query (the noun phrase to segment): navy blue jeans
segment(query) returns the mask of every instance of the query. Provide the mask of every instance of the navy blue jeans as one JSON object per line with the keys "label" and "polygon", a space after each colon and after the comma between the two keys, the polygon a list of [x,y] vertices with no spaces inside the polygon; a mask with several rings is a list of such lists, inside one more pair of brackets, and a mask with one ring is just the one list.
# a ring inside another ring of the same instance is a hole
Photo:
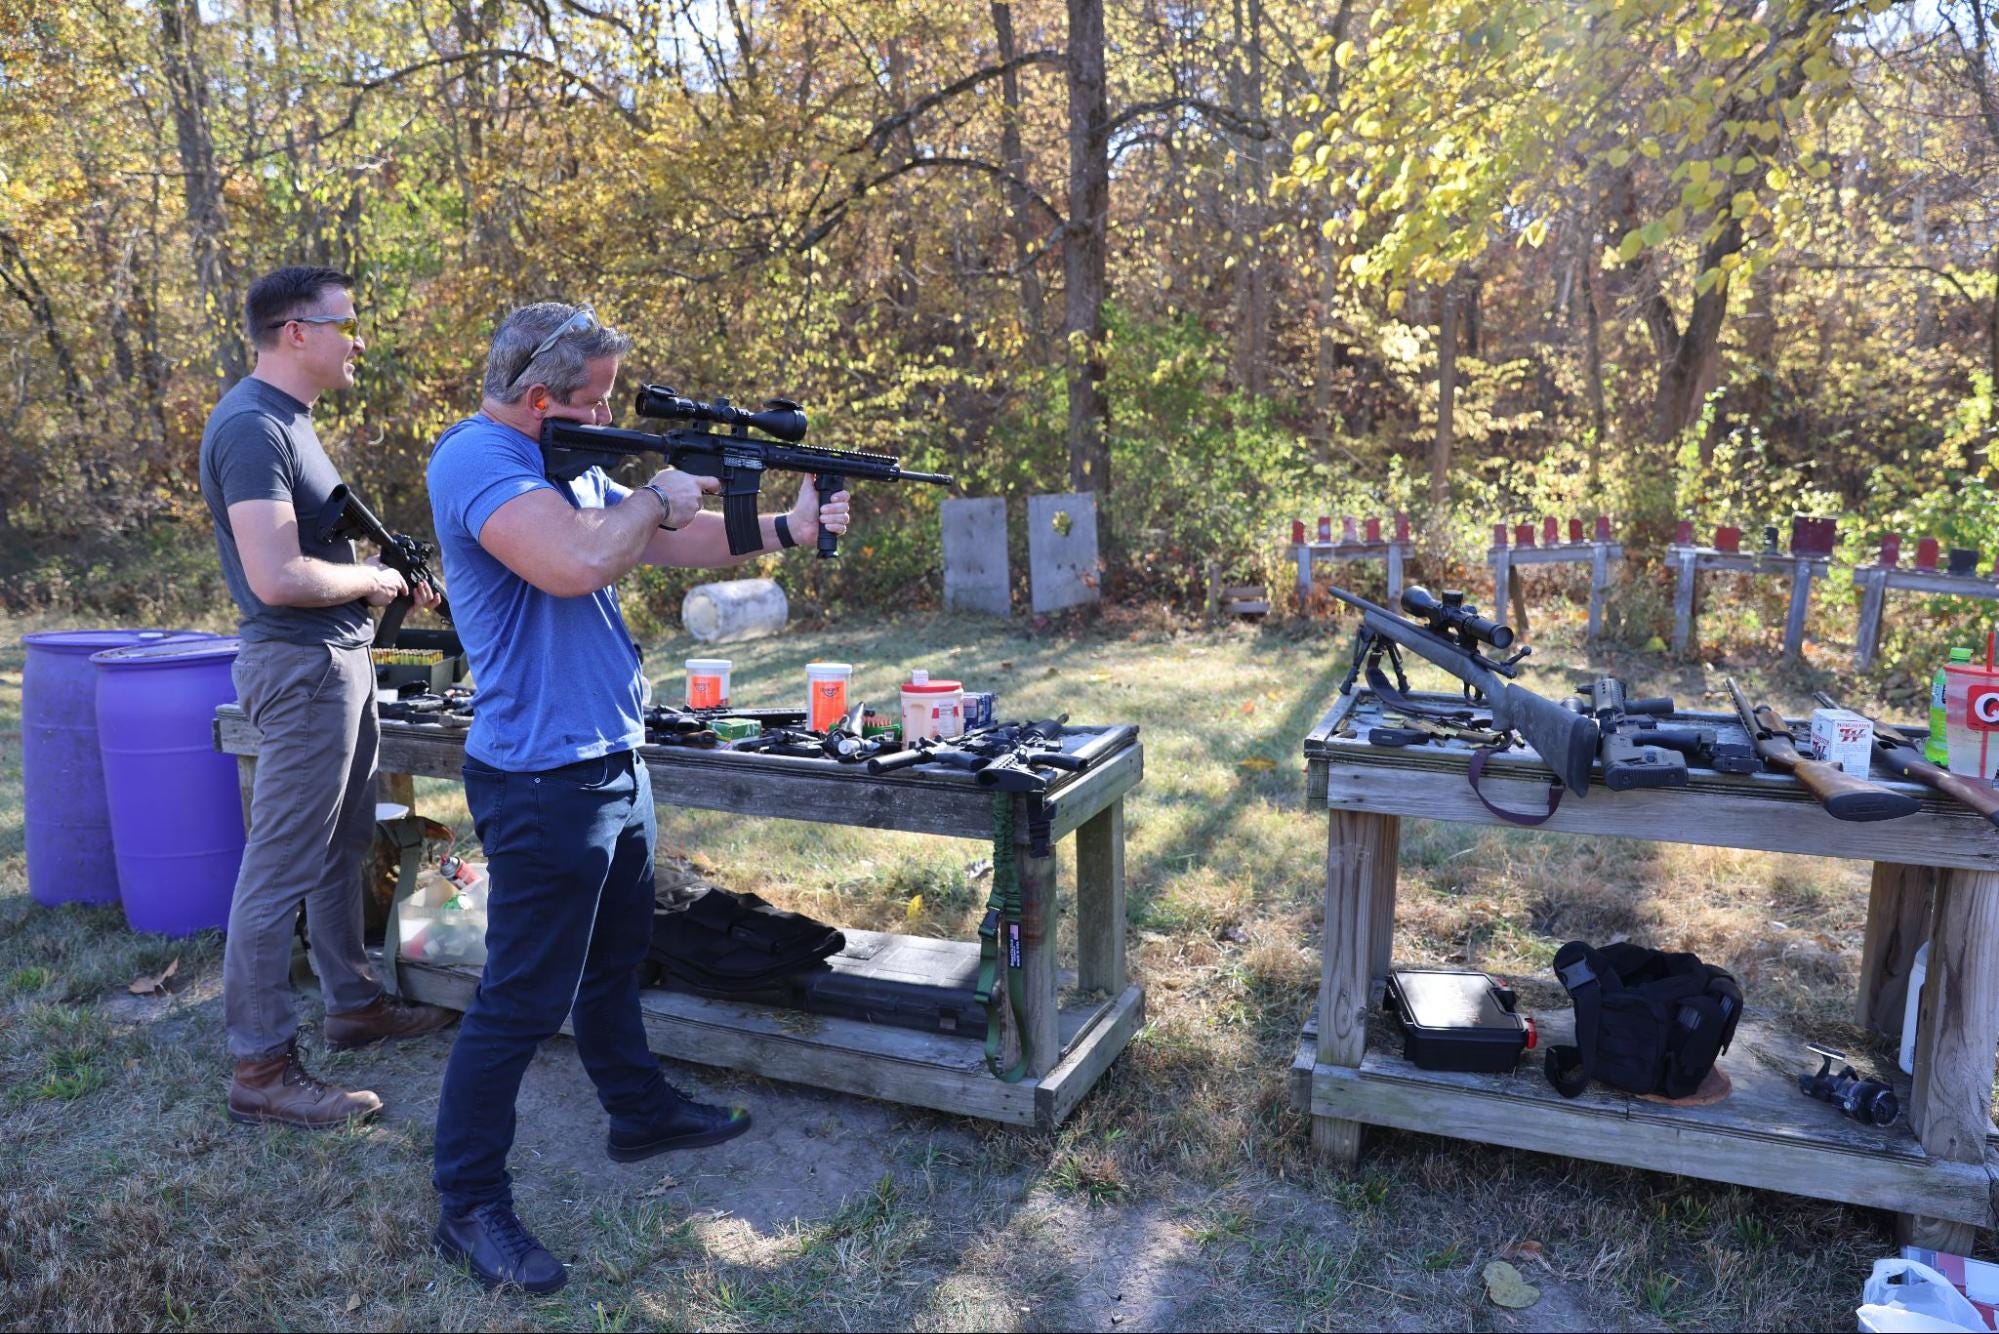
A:
{"label": "navy blue jeans", "polygon": [[512,1201],[506,1159],[515,1137],[517,1092],[537,1047],[572,1016],[576,1050],[613,1122],[643,1124],[669,1106],[672,1096],[646,1040],[640,1012],[638,970],[650,944],[654,907],[655,818],[651,786],[643,761],[627,752],[540,772],[505,772],[468,758],[463,769],[468,803],[487,858],[490,877],[487,958],[477,992],[459,1030],[444,1073],[435,1141],[435,1183],[444,1209],[455,1215],[492,1201]]}

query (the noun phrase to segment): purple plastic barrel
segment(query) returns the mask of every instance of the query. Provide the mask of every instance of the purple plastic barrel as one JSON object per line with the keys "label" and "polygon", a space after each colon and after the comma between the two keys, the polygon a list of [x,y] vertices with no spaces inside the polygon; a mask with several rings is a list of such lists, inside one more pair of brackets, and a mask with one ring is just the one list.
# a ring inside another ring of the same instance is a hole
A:
{"label": "purple plastic barrel", "polygon": [[126,919],[133,929],[176,936],[225,926],[245,841],[236,759],[215,751],[212,728],[217,708],[237,697],[230,672],[241,642],[231,637],[113,649],[90,658],[97,668],[96,713],[113,840]]}
{"label": "purple plastic barrel", "polygon": [[64,903],[111,904],[119,900],[95,713],[96,670],[88,660],[92,654],[111,649],[170,640],[213,638],[196,631],[113,628],[30,633],[22,638],[25,654],[21,703],[25,841],[30,892],[34,901],[47,907]]}

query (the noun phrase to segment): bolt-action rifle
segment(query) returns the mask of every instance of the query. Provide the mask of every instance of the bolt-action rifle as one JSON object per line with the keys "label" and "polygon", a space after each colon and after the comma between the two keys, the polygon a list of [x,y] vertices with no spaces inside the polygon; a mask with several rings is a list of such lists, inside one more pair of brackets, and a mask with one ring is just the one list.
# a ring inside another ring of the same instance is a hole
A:
{"label": "bolt-action rifle", "polygon": [[[844,488],[848,479],[954,485],[952,476],[904,469],[895,455],[829,449],[801,444],[808,424],[798,403],[778,398],[768,399],[761,411],[748,411],[720,398],[711,403],[687,398],[668,386],[642,385],[637,392],[637,414],[672,424],[660,434],[550,419],[543,422],[541,444],[546,474],[556,480],[572,480],[593,467],[611,468],[624,458],[656,453],[682,472],[720,479],[725,530],[731,554],[742,555],[759,550],[762,544],[757,519],[757,503],[764,471],[778,470],[811,474],[822,500]],[[838,556],[838,536],[821,527],[816,548],[821,559]],[[702,427],[724,427],[725,433]]]}
{"label": "bolt-action rifle", "polygon": [[[427,587],[439,598],[434,613],[448,625],[452,619],[443,588],[428,563],[435,557],[435,546],[414,536],[392,532],[345,484],[334,487],[317,518],[317,535],[321,544],[340,538],[371,541],[379,548],[382,565],[397,571],[413,591],[419,584]],[[391,601],[377,626],[373,642],[378,647],[393,646],[407,613],[414,604],[413,596],[406,594]]]}
{"label": "bolt-action rifle", "polygon": [[[1920,745],[1900,729],[1870,718],[1873,729],[1874,757],[1896,775],[1921,783],[1969,807],[1999,827],[1999,791],[1950,772],[1924,759]],[[1832,708],[1844,708],[1828,693],[1821,691],[1814,694],[1819,703]]]}
{"label": "bolt-action rifle", "polygon": [[[1399,652],[1405,648],[1461,680],[1468,700],[1490,711],[1493,731],[1519,733],[1571,792],[1585,796],[1600,742],[1597,719],[1580,714],[1511,682],[1529,648],[1499,660],[1482,654],[1485,646],[1504,652],[1515,642],[1512,628],[1479,615],[1458,591],[1445,591],[1440,601],[1420,586],[1403,590],[1402,606],[1419,619],[1413,621],[1337,587],[1329,588],[1332,595],[1362,612],[1352,667],[1342,691],[1350,690],[1358,673],[1367,671],[1369,684],[1389,710],[1412,716],[1424,710],[1411,699]],[[1396,685],[1389,686],[1378,665],[1385,658],[1396,673]]]}
{"label": "bolt-action rifle", "polygon": [[1865,822],[1896,818],[1914,813],[1921,806],[1917,798],[1882,787],[1846,773],[1833,764],[1800,755],[1785,720],[1770,706],[1754,706],[1732,677],[1725,682],[1738,715],[1758,755],[1769,767],[1793,775],[1832,817],[1846,821]]}

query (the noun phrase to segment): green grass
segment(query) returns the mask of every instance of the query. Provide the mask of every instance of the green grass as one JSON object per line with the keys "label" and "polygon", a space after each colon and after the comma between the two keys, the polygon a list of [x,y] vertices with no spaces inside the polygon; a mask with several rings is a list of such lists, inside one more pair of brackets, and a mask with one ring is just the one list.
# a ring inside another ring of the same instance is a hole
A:
{"label": "green grass", "polygon": [[[861,1158],[852,1189],[825,1204],[765,1211],[803,1167],[711,1180],[696,1157],[671,1166],[684,1183],[656,1193],[606,1169],[514,1162],[530,1224],[576,1267],[565,1293],[537,1303],[487,1294],[428,1255],[430,1116],[444,1045],[314,1060],[328,1078],[377,1081],[411,1107],[407,1117],[321,1136],[243,1131],[224,1118],[219,939],[169,941],[128,933],[117,909],[38,909],[27,900],[20,827],[18,634],[43,623],[0,624],[0,1284],[11,1325],[76,1327],[975,1328],[1118,1327],[1498,1327],[1477,1276],[1483,1264],[1528,1238],[1546,1250],[1524,1273],[1581,1322],[1600,1327],[1828,1327],[1848,1320],[1869,1260],[1892,1249],[1880,1214],[1418,1135],[1378,1134],[1351,1175],[1321,1168],[1284,1082],[1318,972],[1325,820],[1302,806],[1301,738],[1333,700],[1346,642],[1319,623],[1206,628],[1148,614],[1008,625],[933,616],[846,624],[728,648],[741,703],[781,704],[800,697],[808,660],[855,662],[854,700],[884,703],[913,666],[1000,692],[1003,713],[1139,724],[1147,775],[1126,806],[1132,967],[1147,987],[1148,1026],[1062,1128],[1038,1135],[912,1112],[885,1113],[889,1132],[852,1130],[864,1103],[822,1098],[772,1130]],[[1845,1022],[1868,899],[1864,866],[1810,859],[1405,822],[1404,829],[1396,955],[1536,978],[1561,940],[1613,935],[1690,948],[1739,971],[1757,1006],[1810,1023]],[[971,939],[989,884],[978,844],[852,828],[662,809],[662,836],[712,861],[722,882],[847,925]],[[1537,628],[1531,682],[1554,694],[1592,665],[1624,670],[1635,689],[1714,707],[1712,674],[1655,658],[1585,655],[1570,619]],[[1829,675],[1747,653],[1729,666],[1795,712]],[[419,779],[418,803],[476,849],[458,785]],[[680,691],[679,661],[709,651],[678,638],[648,646],[647,663],[663,698]],[[179,959],[172,996],[128,997],[126,983]],[[587,1099],[543,1133],[594,1138],[602,1121]],[[1772,919],[1825,935],[1812,953],[1773,943]],[[769,1085],[735,1084],[753,1105]]]}

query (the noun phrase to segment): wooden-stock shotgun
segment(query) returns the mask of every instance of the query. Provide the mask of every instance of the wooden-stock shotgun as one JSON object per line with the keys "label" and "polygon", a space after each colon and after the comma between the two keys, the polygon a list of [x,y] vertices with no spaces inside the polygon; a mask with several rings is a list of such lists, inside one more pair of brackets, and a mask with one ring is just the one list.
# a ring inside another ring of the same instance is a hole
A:
{"label": "wooden-stock shotgun", "polygon": [[1753,706],[1732,677],[1725,682],[1738,715],[1759,757],[1770,767],[1793,775],[1832,817],[1846,821],[1865,822],[1896,818],[1915,813],[1921,806],[1917,797],[1887,789],[1848,774],[1835,765],[1800,755],[1785,720],[1769,706]]}
{"label": "wooden-stock shotgun", "polygon": [[[1955,775],[1925,759],[1920,746],[1901,729],[1869,717],[1873,729],[1874,757],[1896,775],[1921,783],[1976,811],[1999,827],[1999,792],[1986,784]],[[1813,694],[1821,705],[1833,708],[1845,708],[1826,692],[1820,691]]]}

